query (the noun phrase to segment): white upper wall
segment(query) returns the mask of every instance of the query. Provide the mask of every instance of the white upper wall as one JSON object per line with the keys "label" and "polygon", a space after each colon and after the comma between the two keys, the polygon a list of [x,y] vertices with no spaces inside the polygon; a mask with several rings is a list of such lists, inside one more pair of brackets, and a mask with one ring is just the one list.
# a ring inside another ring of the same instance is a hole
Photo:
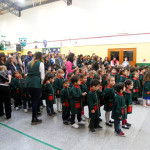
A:
{"label": "white upper wall", "polygon": [[[7,40],[11,41],[11,43],[18,43],[18,38],[25,37],[28,43],[32,43],[35,41],[41,42],[46,39],[48,41],[54,40],[69,39],[77,38],[96,37],[108,35],[116,35],[122,33],[126,33],[130,34],[135,33],[143,33],[150,32],[150,23],[148,15],[150,14],[149,6],[150,2],[149,0],[86,0],[73,0],[73,4],[70,6],[66,6],[66,4],[63,0],[60,1],[22,11],[22,16],[19,18],[9,13],[0,16],[0,35],[5,35]],[[66,46],[83,45],[112,44],[129,43],[133,43],[150,42],[150,35],[141,35],[137,36],[128,36],[108,38],[104,38],[89,40],[72,41],[62,42],[48,43],[49,46]],[[33,43],[26,46],[29,48],[33,46]],[[42,47],[43,43],[38,46]]]}

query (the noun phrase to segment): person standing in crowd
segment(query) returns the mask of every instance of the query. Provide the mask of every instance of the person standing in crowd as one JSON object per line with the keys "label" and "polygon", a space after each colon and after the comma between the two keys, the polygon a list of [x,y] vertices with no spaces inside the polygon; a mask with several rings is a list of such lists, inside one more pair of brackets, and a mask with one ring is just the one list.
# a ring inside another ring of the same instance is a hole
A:
{"label": "person standing in crowd", "polygon": [[0,53],[0,66],[7,65],[5,64],[6,62],[6,57],[4,53],[2,53],[4,52]]}
{"label": "person standing in crowd", "polygon": [[119,65],[119,61],[115,59],[117,58],[115,57],[113,57],[113,60],[111,62],[111,66],[114,66]]}
{"label": "person standing in crowd", "polygon": [[8,74],[6,72],[6,66],[0,66],[0,116],[1,118],[4,114],[4,108],[5,106],[5,110],[6,118],[9,119],[11,118],[11,103],[10,90],[9,81]]}
{"label": "person standing in crowd", "polygon": [[57,56],[55,60],[56,70],[60,69],[61,67],[62,69],[63,63],[63,59],[61,58],[61,54],[57,54]]}
{"label": "person standing in crowd", "polygon": [[26,86],[28,89],[31,96],[32,106],[32,118],[31,125],[35,125],[40,123],[43,121],[37,118],[38,116],[37,111],[38,113],[38,107],[40,100],[40,99],[42,92],[42,83],[44,79],[45,75],[44,69],[44,65],[43,61],[44,62],[42,57],[42,53],[40,52],[36,52],[32,61],[28,64],[27,68],[28,70],[26,82]]}
{"label": "person standing in crowd", "polygon": [[99,68],[98,56],[96,56],[94,57],[94,61],[92,67],[92,68],[97,71]]}
{"label": "person standing in crowd", "polygon": [[124,66],[122,67],[125,67],[129,65],[128,58],[126,56],[125,59],[122,65]]}
{"label": "person standing in crowd", "polygon": [[25,73],[27,73],[27,64],[33,59],[32,54],[31,50],[30,52],[29,50],[28,53],[26,54],[28,54],[25,59]]}
{"label": "person standing in crowd", "polygon": [[77,65],[79,68],[83,66],[83,62],[84,62],[82,53],[81,56],[80,54],[77,60]]}
{"label": "person standing in crowd", "polygon": [[67,59],[67,61],[65,65],[67,70],[66,71],[66,79],[69,72],[70,73],[71,73],[77,70],[78,70],[78,68],[77,66],[74,70],[73,67],[73,63],[75,59],[75,57],[74,53],[70,53]]}
{"label": "person standing in crowd", "polygon": [[48,54],[47,57],[46,55],[44,59],[45,71],[48,71],[49,69],[50,66],[51,68],[52,64],[50,60]]}
{"label": "person standing in crowd", "polygon": [[103,62],[104,66],[106,66],[110,64],[110,60],[109,62],[108,57],[105,57],[105,58]]}
{"label": "person standing in crowd", "polygon": [[12,75],[15,71],[21,71],[19,65],[16,64],[16,56],[14,54],[12,58],[11,56],[8,60],[8,64],[7,68],[10,72],[11,70]]}

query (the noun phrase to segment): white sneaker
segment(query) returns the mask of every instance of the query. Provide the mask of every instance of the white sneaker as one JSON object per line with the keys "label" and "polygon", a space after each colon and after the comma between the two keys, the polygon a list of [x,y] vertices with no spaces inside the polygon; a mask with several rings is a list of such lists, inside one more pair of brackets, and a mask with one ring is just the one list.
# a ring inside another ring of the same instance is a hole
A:
{"label": "white sneaker", "polygon": [[24,109],[24,112],[27,113],[29,111],[26,109]]}
{"label": "white sneaker", "polygon": [[58,112],[62,112],[62,110],[60,109],[58,109]]}
{"label": "white sneaker", "polygon": [[72,127],[77,129],[78,127],[79,129],[79,125],[75,123],[72,125]]}
{"label": "white sneaker", "polygon": [[18,111],[20,109],[17,107],[15,107],[15,110]]}
{"label": "white sneaker", "polygon": [[85,123],[82,119],[80,122],[77,123],[80,125],[85,125]]}

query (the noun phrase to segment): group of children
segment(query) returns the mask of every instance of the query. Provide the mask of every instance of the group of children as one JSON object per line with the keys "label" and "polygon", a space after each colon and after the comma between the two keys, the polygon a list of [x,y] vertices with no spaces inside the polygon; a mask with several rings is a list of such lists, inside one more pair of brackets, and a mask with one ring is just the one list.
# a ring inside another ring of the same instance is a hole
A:
{"label": "group of children", "polygon": [[[66,80],[65,70],[58,69],[56,73],[49,72],[45,75],[45,79],[43,83],[43,96],[46,101],[46,108],[48,116],[52,116],[57,114],[54,110],[53,106],[56,102],[57,106],[57,111],[60,112],[62,111],[62,119],[64,124],[67,125],[70,123],[74,128],[79,128],[79,125],[85,125],[85,119],[88,119],[84,114],[84,107],[88,105],[89,115],[89,130],[93,133],[95,133],[95,129],[102,128],[100,125],[101,118],[100,118],[103,105],[104,106],[106,125],[110,127],[114,124],[115,131],[116,135],[125,136],[124,132],[120,129],[120,123],[122,120],[122,128],[127,129],[132,125],[127,122],[127,115],[132,113],[132,103],[139,104],[138,98],[143,96],[143,106],[148,108],[149,104],[148,101],[150,98],[150,72],[148,66],[134,67],[128,67],[124,68],[120,66],[116,66],[112,67],[106,66],[107,67],[102,66],[98,71],[93,70],[89,67],[84,66],[77,71],[73,73],[68,73]],[[26,113],[27,111],[27,102],[30,109],[31,105],[31,98],[25,86],[25,80],[20,73],[16,71],[12,80],[11,84],[11,90],[12,96],[15,100],[14,104],[17,111],[22,104],[23,99],[23,106]],[[78,123],[74,122],[77,116]]]}

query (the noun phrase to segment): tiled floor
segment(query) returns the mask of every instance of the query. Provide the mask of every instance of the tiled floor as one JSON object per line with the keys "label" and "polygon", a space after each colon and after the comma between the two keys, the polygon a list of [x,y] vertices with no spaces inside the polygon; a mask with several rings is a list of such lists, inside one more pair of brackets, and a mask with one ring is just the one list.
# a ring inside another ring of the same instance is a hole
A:
{"label": "tiled floor", "polygon": [[[103,122],[101,124],[104,128],[101,130],[97,130],[96,134],[93,134],[88,131],[88,119],[86,122],[86,126],[82,126],[78,129],[74,129],[69,125],[67,126],[63,125],[61,118],[61,112],[56,116],[51,118],[47,116],[45,108],[43,109],[43,113],[42,117],[43,123],[35,126],[30,126],[31,116],[31,112],[24,113],[22,109],[18,111],[13,111],[11,119],[7,120],[3,117],[0,118],[0,123],[2,123],[18,130],[16,131],[0,124],[0,150],[53,150],[57,149],[70,150],[150,150],[150,108],[145,108],[139,105],[133,107],[133,114],[128,116],[128,122],[132,123],[132,127],[128,130],[124,130],[127,136],[125,137],[119,137],[114,134],[114,129],[109,127],[105,127],[104,116],[104,112],[101,108]],[[35,137],[37,139],[31,139]],[[20,132],[16,132],[19,130]],[[86,112],[87,114],[87,107]],[[38,141],[41,140],[42,142]]]}

